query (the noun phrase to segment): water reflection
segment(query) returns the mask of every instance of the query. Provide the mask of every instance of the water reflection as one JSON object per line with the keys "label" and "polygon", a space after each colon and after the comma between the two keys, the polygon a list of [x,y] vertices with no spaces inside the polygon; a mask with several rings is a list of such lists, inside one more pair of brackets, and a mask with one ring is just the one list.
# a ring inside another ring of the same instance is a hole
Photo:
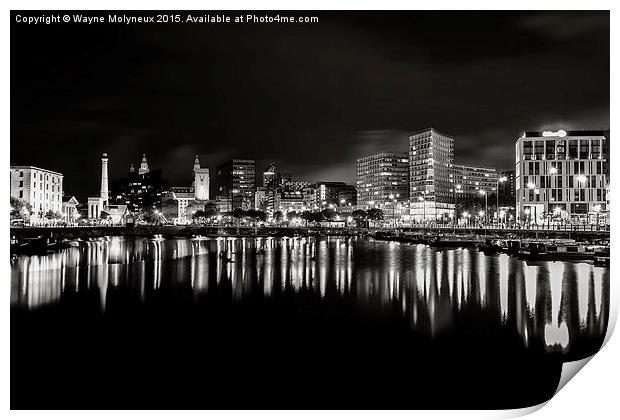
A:
{"label": "water reflection", "polygon": [[437,250],[427,246],[343,238],[318,239],[310,238],[240,238],[152,240],[111,237],[93,241],[84,241],[77,247],[44,256],[20,256],[11,266],[11,306],[32,310],[51,305],[61,305],[65,299],[81,299],[98,292],[97,308],[104,314],[112,299],[123,299],[138,304],[157,297],[174,295],[174,291],[187,290],[197,299],[215,292],[222,299],[222,292],[233,302],[255,299],[286,299],[291,296],[315,297],[319,300],[344,299],[377,314],[396,314],[410,324],[412,331],[433,337],[467,327],[512,330],[517,331],[525,346],[573,356],[596,352],[605,333],[609,309],[609,270],[584,263],[545,262],[532,264],[502,255],[488,256],[470,249]]}

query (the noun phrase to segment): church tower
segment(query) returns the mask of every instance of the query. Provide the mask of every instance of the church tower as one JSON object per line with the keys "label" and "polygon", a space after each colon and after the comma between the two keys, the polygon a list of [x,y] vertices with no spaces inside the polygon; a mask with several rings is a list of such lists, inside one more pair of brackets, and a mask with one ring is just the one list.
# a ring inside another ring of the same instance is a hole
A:
{"label": "church tower", "polygon": [[193,167],[193,172],[195,176],[196,171],[201,168],[200,164],[199,157],[200,156],[196,155]]}
{"label": "church tower", "polygon": [[210,187],[209,168],[200,168],[200,163],[198,155],[196,155],[193,168],[194,176],[194,180],[193,184],[194,190],[194,196],[196,200],[209,200],[209,185]]}
{"label": "church tower", "polygon": [[143,154],[143,157],[139,168],[138,173],[139,174],[141,175],[149,172],[149,168],[147,160],[145,154]]}

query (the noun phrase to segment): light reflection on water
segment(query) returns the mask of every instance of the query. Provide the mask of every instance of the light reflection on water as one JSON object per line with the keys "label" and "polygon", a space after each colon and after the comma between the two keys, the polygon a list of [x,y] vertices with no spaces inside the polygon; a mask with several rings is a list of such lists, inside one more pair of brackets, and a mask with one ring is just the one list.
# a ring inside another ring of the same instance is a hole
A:
{"label": "light reflection on water", "polygon": [[471,249],[438,250],[427,246],[342,238],[319,239],[309,238],[241,238],[150,240],[112,237],[96,241],[83,241],[80,246],[43,256],[20,256],[11,266],[11,304],[13,308],[34,310],[48,305],[62,305],[65,298],[78,298],[97,289],[99,310],[105,314],[113,289],[144,302],[160,293],[166,294],[172,289],[189,288],[195,296],[209,294],[214,288],[230,290],[232,300],[281,298],[286,293],[315,295],[323,299],[345,299],[378,313],[394,311],[408,321],[413,331],[432,337],[452,331],[473,313],[481,314],[484,320],[518,332],[525,346],[544,346],[547,350],[568,353],[594,353],[598,348],[587,348],[601,342],[606,330],[609,307],[609,270],[584,263],[547,262],[527,263],[502,254],[488,256]]}

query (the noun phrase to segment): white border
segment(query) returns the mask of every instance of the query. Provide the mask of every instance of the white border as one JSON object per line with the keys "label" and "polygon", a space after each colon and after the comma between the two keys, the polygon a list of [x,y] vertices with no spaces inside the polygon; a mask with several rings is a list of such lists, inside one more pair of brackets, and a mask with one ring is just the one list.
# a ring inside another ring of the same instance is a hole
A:
{"label": "white border", "polygon": [[[127,10],[131,9],[140,10],[226,9],[231,10],[257,9],[268,10],[379,10],[383,9],[456,10],[480,9],[501,10],[611,10],[611,45],[617,47],[618,30],[617,1],[590,0],[586,2],[570,0],[558,1],[527,0],[517,1],[492,1],[470,0],[466,2],[457,0],[416,2],[385,0],[380,1],[357,0],[342,1],[324,0],[287,2],[270,0],[260,1],[227,1],[207,2],[180,0],[169,2],[157,0],[142,2],[128,0],[92,1],[86,3],[73,0],[49,2],[39,1],[10,1],[3,3],[8,5],[2,24],[2,34],[3,80],[2,123],[4,135],[0,157],[3,167],[9,168],[9,142],[10,82],[8,60],[9,56],[9,10],[18,9]],[[565,386],[543,409],[535,412],[532,417],[555,419],[566,417],[610,418],[617,414],[619,405],[617,396],[619,341],[615,336],[606,345],[578,375]],[[397,419],[408,419],[419,416],[426,418],[499,418],[525,414],[531,410],[463,412],[447,411],[419,412],[398,411],[380,412],[303,412],[272,411],[252,412],[205,412],[186,411],[173,414],[188,418],[204,418],[235,419],[242,417],[270,420],[296,418],[303,419],[330,418],[373,419],[379,416]],[[72,411],[68,412],[10,412],[14,418],[79,419],[86,417],[96,419],[107,419],[111,416],[129,418],[139,415],[155,419],[167,419],[171,413],[165,412],[125,412],[115,413],[96,411],[89,412]],[[5,306],[1,321],[3,337],[2,356],[2,400],[4,408],[9,409],[9,323],[10,275],[6,275],[1,292]],[[613,263],[611,271],[611,303],[610,330],[616,325],[620,285],[615,282],[620,280],[618,264]],[[611,105],[612,127],[617,120],[615,112],[618,95],[618,85],[612,77],[611,84]],[[0,255],[8,255],[8,223],[0,223],[5,240],[0,243]],[[616,53],[611,56],[611,75],[620,75]],[[5,198],[9,195],[7,178],[0,185],[0,192]],[[611,162],[620,162],[617,150],[612,141]],[[620,221],[620,212],[612,212],[612,226],[617,226]],[[616,229],[612,229],[612,241],[614,245],[620,243]],[[618,179],[620,172],[612,165],[612,179]]]}

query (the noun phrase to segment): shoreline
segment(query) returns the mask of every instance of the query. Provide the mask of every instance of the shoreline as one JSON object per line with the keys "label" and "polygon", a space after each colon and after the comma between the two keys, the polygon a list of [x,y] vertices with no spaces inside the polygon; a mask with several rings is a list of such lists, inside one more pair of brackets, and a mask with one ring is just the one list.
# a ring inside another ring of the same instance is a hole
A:
{"label": "shoreline", "polygon": [[609,239],[610,231],[587,231],[527,229],[467,228],[437,227],[374,228],[340,227],[260,227],[256,229],[252,227],[183,226],[136,226],[132,227],[116,226],[107,226],[97,227],[85,226],[83,227],[10,227],[10,238],[21,239],[43,238],[64,239],[84,239],[109,236],[145,236],[160,235],[165,237],[220,236],[258,237],[305,236],[358,236],[380,234],[384,233],[388,235],[403,233],[418,234],[428,236],[447,236],[460,235],[501,238],[574,239],[580,241],[585,241],[597,239]]}

